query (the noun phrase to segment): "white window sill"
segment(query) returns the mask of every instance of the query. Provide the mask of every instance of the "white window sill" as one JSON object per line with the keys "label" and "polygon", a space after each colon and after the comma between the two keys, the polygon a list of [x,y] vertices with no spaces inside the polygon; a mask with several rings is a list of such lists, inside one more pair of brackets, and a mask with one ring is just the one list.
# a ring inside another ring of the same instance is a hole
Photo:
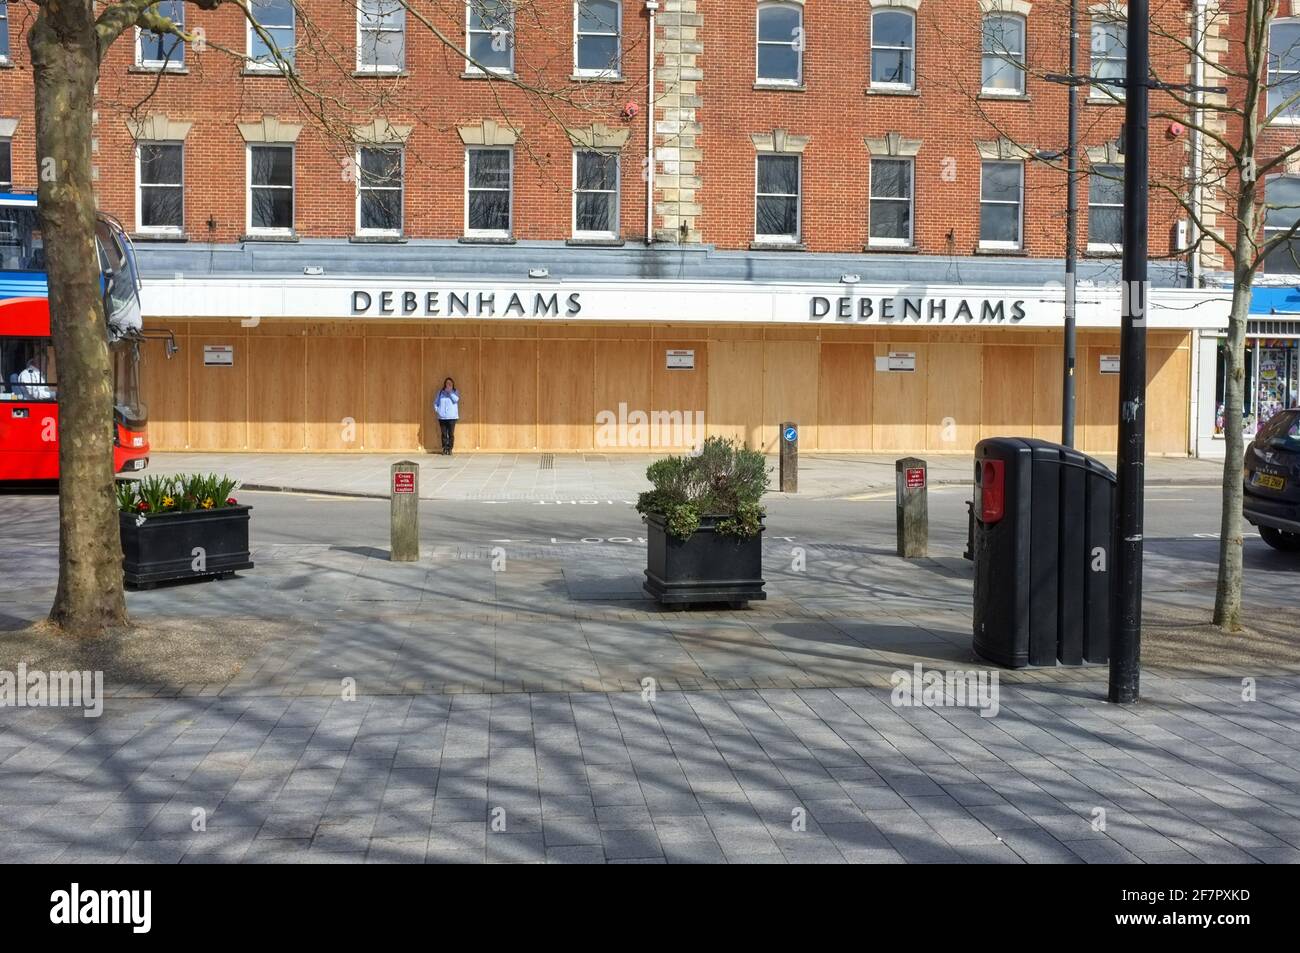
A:
{"label": "white window sill", "polygon": [[1088,243],[1085,250],[1090,254],[1108,256],[1114,256],[1122,254],[1123,249],[1122,244],[1104,244]]}
{"label": "white window sill", "polygon": [[597,82],[620,83],[625,82],[624,78],[621,73],[617,72],[603,71],[595,72],[597,71],[587,72],[577,71],[570,76],[570,81],[583,82]]}
{"label": "white window sill", "polygon": [[913,247],[913,243],[911,240],[895,239],[869,238],[868,245],[869,248],[893,249],[909,249]]}
{"label": "white window sill", "polygon": [[981,241],[978,245],[978,250],[982,252],[1014,252],[1018,253],[1023,251],[1023,246],[1021,243],[1007,242],[987,242]]}
{"label": "white window sill", "polygon": [[383,67],[358,64],[355,69],[353,75],[358,77],[367,76],[399,76],[406,75],[406,70],[405,66],[395,67]]}
{"label": "white window sill", "polygon": [[246,61],[242,71],[242,76],[283,76],[295,72],[293,64],[285,63],[282,68],[279,64],[259,64]]}

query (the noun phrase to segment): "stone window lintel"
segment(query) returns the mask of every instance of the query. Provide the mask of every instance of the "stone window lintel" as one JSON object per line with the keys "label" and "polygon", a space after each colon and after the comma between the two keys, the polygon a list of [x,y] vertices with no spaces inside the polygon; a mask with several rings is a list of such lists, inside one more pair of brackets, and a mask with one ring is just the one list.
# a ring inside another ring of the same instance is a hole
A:
{"label": "stone window lintel", "polygon": [[1085,153],[1090,164],[1097,165],[1123,165],[1124,157],[1119,151],[1118,143],[1116,139],[1098,146],[1085,146]]}
{"label": "stone window lintel", "polygon": [[804,136],[792,135],[784,128],[777,128],[767,133],[755,133],[750,136],[756,150],[761,153],[794,154],[802,154],[811,140],[811,136]]}
{"label": "stone window lintel", "polygon": [[1004,137],[994,141],[980,141],[976,143],[981,159],[998,161],[1025,160],[1031,159],[1035,151],[1032,146],[1024,145],[1016,143]]}
{"label": "stone window lintel", "polygon": [[621,150],[630,139],[631,130],[626,128],[612,128],[603,123],[598,122],[586,127],[570,127],[565,130],[573,146],[584,149],[605,150]]}
{"label": "stone window lintel", "polygon": [[891,131],[880,137],[866,137],[865,142],[869,152],[874,157],[915,157],[919,152],[923,141],[919,139],[908,139],[903,137],[901,133]]}
{"label": "stone window lintel", "polygon": [[1029,17],[1033,5],[1027,0],[979,0],[979,7],[982,15],[995,14],[1014,14],[1024,17]]}
{"label": "stone window lintel", "polygon": [[392,145],[405,144],[412,131],[412,126],[394,124],[385,119],[377,118],[371,123],[364,125],[353,126],[352,133],[354,141],[361,144]]}
{"label": "stone window lintel", "polygon": [[457,131],[463,144],[467,146],[513,146],[517,144],[519,135],[522,131],[522,126],[500,123],[492,119],[486,119],[477,124],[458,127]]}
{"label": "stone window lintel", "polygon": [[133,139],[148,142],[172,142],[185,140],[192,126],[191,122],[172,119],[163,114],[154,114],[141,119],[127,118],[125,123]]}
{"label": "stone window lintel", "polygon": [[282,122],[275,117],[267,115],[257,122],[237,124],[242,137],[246,143],[290,144],[295,143],[303,127],[299,124]]}

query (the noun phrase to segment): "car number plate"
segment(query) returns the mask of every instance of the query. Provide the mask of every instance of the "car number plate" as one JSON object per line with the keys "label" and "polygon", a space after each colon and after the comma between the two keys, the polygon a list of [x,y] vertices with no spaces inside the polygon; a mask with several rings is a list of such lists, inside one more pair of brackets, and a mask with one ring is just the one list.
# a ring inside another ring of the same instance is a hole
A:
{"label": "car number plate", "polygon": [[1254,485],[1280,491],[1284,489],[1286,484],[1285,478],[1278,476],[1256,472],[1253,477],[1253,483]]}

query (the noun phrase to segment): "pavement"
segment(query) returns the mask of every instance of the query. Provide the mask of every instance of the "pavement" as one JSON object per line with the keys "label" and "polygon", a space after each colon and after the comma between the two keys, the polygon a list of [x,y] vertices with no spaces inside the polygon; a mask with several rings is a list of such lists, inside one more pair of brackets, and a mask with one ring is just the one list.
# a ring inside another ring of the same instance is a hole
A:
{"label": "pavement", "polygon": [[[214,472],[232,475],[248,489],[301,491],[387,498],[391,464],[408,459],[420,463],[420,496],[424,499],[463,500],[570,499],[635,499],[637,494],[649,488],[644,471],[659,455],[586,453],[558,454],[465,453],[446,457],[435,454],[164,453],[152,455],[149,472]],[[802,453],[799,457],[799,494],[806,498],[846,498],[895,487],[895,455]],[[1182,457],[1150,457],[1147,461],[1147,485],[1183,484],[1213,485],[1221,482],[1223,462]],[[973,457],[965,453],[926,456],[930,485],[971,484]],[[775,479],[778,457],[772,456],[769,460]],[[1114,469],[1114,456],[1098,458]]]}
{"label": "pavement", "polygon": [[[1122,708],[1105,702],[1105,667],[1002,670],[986,705],[945,692],[918,706],[894,690],[916,672],[995,674],[970,652],[972,573],[961,556],[967,491],[938,485],[931,493],[931,556],[907,563],[892,555],[893,499],[771,498],[764,553],[769,599],[744,611],[662,612],[639,591],[645,552],[638,517],[623,500],[556,506],[557,499],[438,499],[422,504],[423,556],[416,564],[391,564],[385,548],[387,505],[381,501],[252,491],[255,569],[231,580],[129,593],[136,620],[258,618],[289,628],[224,684],[108,684],[101,718],[66,709],[0,709],[0,861],[123,862],[1124,862],[1300,862],[1300,675],[1257,667],[1200,677],[1147,667],[1141,704]],[[1145,591],[1150,605],[1204,609],[1213,602],[1214,487],[1178,490],[1150,493]],[[11,545],[0,552],[0,630],[41,616],[53,595],[57,500],[49,495],[0,496]],[[1292,614],[1295,558],[1272,552],[1255,536],[1247,540],[1247,603],[1253,613]],[[577,483],[526,490],[571,499],[590,488]]]}

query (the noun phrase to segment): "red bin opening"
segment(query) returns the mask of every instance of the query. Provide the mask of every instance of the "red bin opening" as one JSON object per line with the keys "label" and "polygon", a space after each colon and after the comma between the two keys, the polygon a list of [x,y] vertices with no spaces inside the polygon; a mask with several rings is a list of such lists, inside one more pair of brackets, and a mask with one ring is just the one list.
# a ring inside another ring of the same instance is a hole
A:
{"label": "red bin opening", "polygon": [[986,460],[982,462],[981,481],[981,498],[980,519],[984,524],[996,523],[1004,517],[1005,509],[1005,462],[998,460]]}

